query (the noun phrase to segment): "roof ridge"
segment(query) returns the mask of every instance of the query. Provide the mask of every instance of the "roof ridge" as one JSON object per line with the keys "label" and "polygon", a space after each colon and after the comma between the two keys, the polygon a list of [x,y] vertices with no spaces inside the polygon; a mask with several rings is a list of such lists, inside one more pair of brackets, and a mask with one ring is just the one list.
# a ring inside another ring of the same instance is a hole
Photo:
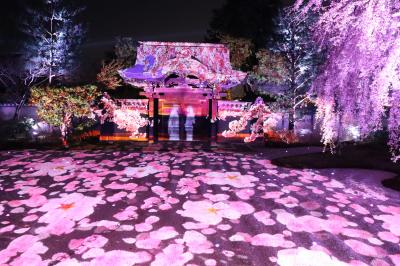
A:
{"label": "roof ridge", "polygon": [[226,46],[225,44],[217,43],[213,43],[193,42],[165,42],[147,41],[139,41],[139,43],[144,45],[159,46],[168,46],[195,47],[217,47],[226,48]]}

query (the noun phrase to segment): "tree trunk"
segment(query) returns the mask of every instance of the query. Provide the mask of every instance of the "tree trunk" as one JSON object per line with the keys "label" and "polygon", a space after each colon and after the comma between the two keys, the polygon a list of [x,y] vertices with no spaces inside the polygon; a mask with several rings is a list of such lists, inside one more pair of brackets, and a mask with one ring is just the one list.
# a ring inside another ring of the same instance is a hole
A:
{"label": "tree trunk", "polygon": [[65,148],[69,148],[68,138],[69,136],[69,132],[71,121],[71,115],[68,114],[64,116],[63,122],[60,126],[61,136],[62,143],[64,147]]}
{"label": "tree trunk", "polygon": [[52,84],[53,74],[54,53],[54,46],[55,40],[54,33],[54,11],[55,13],[54,6],[54,1],[51,1],[51,5],[52,15],[50,19],[50,31],[51,37],[50,39],[51,43],[50,50],[50,54],[49,73],[49,85],[51,85]]}
{"label": "tree trunk", "polygon": [[343,148],[341,136],[342,130],[342,115],[343,114],[339,113],[338,124],[338,129],[337,127],[338,132],[337,132],[336,149],[336,153],[340,156],[342,153],[342,148]]}
{"label": "tree trunk", "polygon": [[22,108],[26,101],[28,93],[28,91],[26,91],[23,96],[19,103],[16,106],[15,112],[14,115],[13,120],[19,120],[20,116],[20,113]]}
{"label": "tree trunk", "polygon": [[288,129],[289,131],[293,131],[294,129],[294,110],[290,109],[289,108],[288,123]]}

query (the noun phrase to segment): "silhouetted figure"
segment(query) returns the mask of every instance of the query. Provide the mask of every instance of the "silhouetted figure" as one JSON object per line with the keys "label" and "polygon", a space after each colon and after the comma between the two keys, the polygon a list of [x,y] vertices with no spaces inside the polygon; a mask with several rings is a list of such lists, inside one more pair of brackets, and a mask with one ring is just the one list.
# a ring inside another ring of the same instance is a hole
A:
{"label": "silhouetted figure", "polygon": [[174,105],[171,110],[169,117],[168,124],[168,128],[169,140],[179,140],[179,107],[178,105]]}
{"label": "silhouetted figure", "polygon": [[189,105],[186,109],[186,120],[185,124],[186,136],[186,140],[188,141],[192,141],[193,139],[193,126],[195,122],[195,114],[192,106]]}

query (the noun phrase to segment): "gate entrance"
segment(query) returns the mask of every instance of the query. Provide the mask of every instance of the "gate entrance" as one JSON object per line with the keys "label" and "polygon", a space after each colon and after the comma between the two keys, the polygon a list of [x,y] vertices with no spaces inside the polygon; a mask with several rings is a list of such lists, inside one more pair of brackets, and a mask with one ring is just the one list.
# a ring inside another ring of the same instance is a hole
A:
{"label": "gate entrance", "polygon": [[158,122],[158,140],[163,141],[194,141],[209,140],[211,127],[211,124],[209,116],[209,100],[204,98],[200,98],[195,94],[191,93],[186,95],[178,95],[167,97],[164,99],[159,99],[158,108],[159,121]]}
{"label": "gate entrance", "polygon": [[119,73],[126,83],[144,89],[140,94],[149,100],[148,117],[151,122],[147,131],[149,142],[161,140],[182,141],[204,140],[215,141],[216,137],[215,123],[210,123],[217,118],[217,101],[226,96],[226,91],[231,88],[242,83],[247,74],[233,69],[230,63],[229,48],[222,44],[201,43],[151,42],[139,42],[135,65],[126,69],[121,69]]}

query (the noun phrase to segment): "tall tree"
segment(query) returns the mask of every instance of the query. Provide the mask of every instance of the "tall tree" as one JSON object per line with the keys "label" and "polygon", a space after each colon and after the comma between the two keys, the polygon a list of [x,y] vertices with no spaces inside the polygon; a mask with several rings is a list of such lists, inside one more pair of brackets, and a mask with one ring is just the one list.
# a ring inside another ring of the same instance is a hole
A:
{"label": "tall tree", "polygon": [[400,82],[400,6],[399,0],[340,0],[336,1],[320,0],[297,0],[293,8],[304,14],[311,10],[317,11],[320,15],[318,20],[313,27],[314,36],[322,46],[327,47],[327,59],[322,71],[314,82],[313,87],[317,93],[318,115],[322,119],[323,142],[334,149],[336,143],[342,141],[343,129],[343,124],[352,125],[359,130],[361,140],[383,127],[383,122],[387,117],[387,109],[390,109],[388,130],[391,138],[390,142],[395,160],[399,158],[400,151],[399,142],[397,138],[400,134],[399,110],[400,104],[395,100],[399,98]]}
{"label": "tall tree", "polygon": [[133,38],[129,37],[117,37],[115,47],[114,45],[114,50],[116,59],[122,63],[127,67],[131,66],[135,63],[137,50],[137,46],[136,43]]}
{"label": "tall tree", "polygon": [[279,11],[275,21],[274,39],[271,43],[270,49],[275,52],[285,57],[287,74],[283,82],[286,88],[277,98],[278,104],[288,111],[289,117],[289,131],[294,129],[295,114],[296,108],[309,99],[308,94],[311,84],[317,73],[317,67],[321,60],[322,54],[315,42],[309,29],[315,19],[315,15],[310,12],[303,16],[301,20],[296,19],[296,14],[290,9],[286,8]]}
{"label": "tall tree", "polygon": [[27,35],[26,41],[23,53],[26,57],[26,69],[29,74],[35,78],[41,79],[45,78],[49,84],[53,83],[54,79],[61,80],[70,80],[73,76],[74,72],[77,68],[77,63],[76,58],[79,52],[80,46],[82,44],[85,31],[83,25],[78,22],[78,15],[82,12],[83,8],[71,4],[71,1],[61,0],[38,0],[31,5],[26,9],[28,18],[23,25],[23,30]]}

